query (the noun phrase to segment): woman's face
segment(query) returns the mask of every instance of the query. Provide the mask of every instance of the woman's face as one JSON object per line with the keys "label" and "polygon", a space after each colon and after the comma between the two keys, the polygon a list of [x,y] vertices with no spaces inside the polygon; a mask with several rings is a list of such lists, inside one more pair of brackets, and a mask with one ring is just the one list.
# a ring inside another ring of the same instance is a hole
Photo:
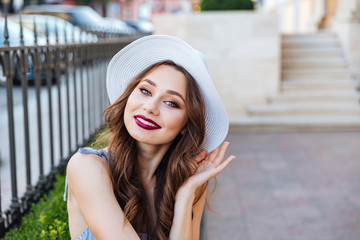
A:
{"label": "woman's face", "polygon": [[144,77],[130,95],[125,108],[124,117],[125,125],[130,135],[136,140],[142,143],[154,145],[161,145],[171,143],[179,133],[185,125],[188,119],[185,102],[187,83],[184,75],[171,66],[163,65],[154,70]]}

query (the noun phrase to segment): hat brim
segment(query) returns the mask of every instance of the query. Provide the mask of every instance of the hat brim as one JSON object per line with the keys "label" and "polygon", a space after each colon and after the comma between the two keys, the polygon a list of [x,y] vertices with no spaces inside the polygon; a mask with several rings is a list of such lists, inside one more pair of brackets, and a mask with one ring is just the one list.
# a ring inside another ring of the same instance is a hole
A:
{"label": "hat brim", "polygon": [[158,62],[165,60],[170,60],[186,69],[196,81],[202,93],[205,104],[205,116],[206,130],[202,148],[210,152],[220,145],[224,140],[228,133],[229,123],[226,111],[211,79],[206,66],[197,51],[184,41],[174,37],[163,35],[150,35],[139,39],[131,43],[118,52],[111,60],[108,66],[106,79],[107,83],[107,90],[110,102],[111,103],[115,102],[123,93],[126,88],[133,78],[146,68]]}

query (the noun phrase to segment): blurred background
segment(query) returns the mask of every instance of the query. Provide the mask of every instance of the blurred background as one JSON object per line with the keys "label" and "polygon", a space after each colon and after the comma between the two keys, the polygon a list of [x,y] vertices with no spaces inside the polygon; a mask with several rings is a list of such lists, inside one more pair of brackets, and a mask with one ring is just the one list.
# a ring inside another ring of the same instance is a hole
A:
{"label": "blurred background", "polygon": [[[117,51],[133,40],[148,34],[165,34],[179,37],[204,54],[210,74],[227,110],[230,122],[230,130],[227,139],[231,143],[228,152],[237,156],[228,169],[218,176],[218,183],[203,216],[201,238],[206,239],[343,240],[360,240],[360,91],[360,0],[101,0],[35,1],[23,0],[2,0],[0,4],[0,112],[1,202],[6,226],[12,226],[10,215],[16,216],[27,208],[27,204],[48,188],[45,183],[54,181],[51,174],[65,167],[68,158],[100,129],[104,126],[102,111],[108,104],[105,86],[106,67],[109,60]],[[210,189],[216,184],[212,182]]]}

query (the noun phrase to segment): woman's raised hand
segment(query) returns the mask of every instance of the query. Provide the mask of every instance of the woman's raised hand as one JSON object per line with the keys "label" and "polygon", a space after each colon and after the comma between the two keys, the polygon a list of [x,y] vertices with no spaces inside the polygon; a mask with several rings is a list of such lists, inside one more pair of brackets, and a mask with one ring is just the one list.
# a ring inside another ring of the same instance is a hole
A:
{"label": "woman's raised hand", "polygon": [[225,154],[229,144],[229,142],[224,142],[220,148],[220,146],[207,155],[205,149],[201,152],[195,157],[198,163],[198,167],[194,175],[187,180],[182,187],[189,187],[193,190],[196,191],[197,188],[208,181],[226,168],[235,157],[236,156],[230,155],[227,159],[223,161]]}
{"label": "woman's raised hand", "polygon": [[[225,142],[209,154],[204,150],[195,157],[197,164],[197,168],[195,173],[185,181],[185,183],[177,190],[174,209],[173,227],[172,225],[169,239],[199,239],[200,225],[201,218],[204,208],[206,196],[206,191],[200,192],[197,195],[197,190],[205,183],[213,177],[225,169],[235,157],[232,155],[223,161],[229,143]],[[196,201],[194,206],[195,199]]]}

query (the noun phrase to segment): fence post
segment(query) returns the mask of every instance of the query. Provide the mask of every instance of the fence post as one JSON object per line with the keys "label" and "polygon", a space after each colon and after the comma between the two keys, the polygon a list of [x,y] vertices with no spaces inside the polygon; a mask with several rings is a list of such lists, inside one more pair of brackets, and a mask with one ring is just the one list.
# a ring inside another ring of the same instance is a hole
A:
{"label": "fence post", "polygon": [[[21,55],[21,80],[22,90],[23,108],[24,120],[25,154],[26,178],[26,191],[23,204],[24,209],[30,208],[30,204],[33,200],[34,194],[33,188],[31,184],[31,161],[30,150],[29,123],[28,98],[28,80],[26,75],[28,67],[27,59],[27,55],[28,51],[24,52],[26,51],[23,47],[20,51]],[[19,15],[20,19],[20,42],[21,46],[24,46],[24,41],[22,21],[21,15]]]}
{"label": "fence post", "polygon": [[[20,220],[21,210],[17,194],[17,187],[16,166],[16,162],[15,139],[14,123],[13,102],[13,72],[10,57],[10,51],[9,49],[4,52],[5,62],[4,61],[5,66],[5,73],[7,80],[6,88],[7,96],[8,121],[9,127],[9,133],[10,155],[11,181],[12,197],[10,207],[11,224],[16,223]],[[4,32],[5,40],[4,42],[5,46],[9,47],[9,39],[7,19],[7,4],[5,4],[5,25]]]}

